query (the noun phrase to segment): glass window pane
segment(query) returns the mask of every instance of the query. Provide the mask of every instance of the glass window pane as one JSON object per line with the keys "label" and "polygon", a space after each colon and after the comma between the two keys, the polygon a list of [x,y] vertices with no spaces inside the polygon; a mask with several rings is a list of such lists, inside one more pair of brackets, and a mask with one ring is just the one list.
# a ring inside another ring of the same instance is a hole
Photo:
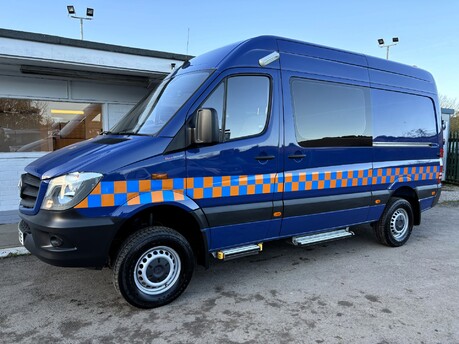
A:
{"label": "glass window pane", "polygon": [[372,90],[374,122],[374,141],[379,142],[428,142],[434,138],[436,134],[436,126],[435,115],[433,104],[429,98],[407,94],[395,92],[379,90]]}
{"label": "glass window pane", "polygon": [[223,108],[224,100],[224,90],[225,86],[224,83],[221,83],[206,100],[201,107],[202,108],[212,108],[216,110],[218,115],[219,121],[219,129],[221,132],[222,128]]}
{"label": "glass window pane", "polygon": [[127,114],[110,130],[114,133],[130,133],[130,132],[149,135],[156,135],[193,94],[205,80],[209,75],[209,71],[202,71],[200,72],[193,72],[185,74],[177,75],[171,79],[167,78],[148,96],[142,100]]}
{"label": "glass window pane", "polygon": [[14,152],[51,151],[97,136],[102,127],[101,104],[59,102],[2,98],[0,102],[0,152]]}
{"label": "glass window pane", "polygon": [[228,79],[228,86],[226,108],[226,114],[225,133],[226,139],[232,139],[256,135],[262,132],[265,127],[267,119],[269,102],[269,93],[270,83],[269,78],[262,76],[240,76],[236,77],[232,77]]}
{"label": "glass window pane", "polygon": [[293,79],[291,84],[293,108],[295,121],[296,137],[299,144],[305,147],[340,146],[371,146],[371,115],[369,109],[369,90],[363,87],[344,85],[340,84],[299,79]]}

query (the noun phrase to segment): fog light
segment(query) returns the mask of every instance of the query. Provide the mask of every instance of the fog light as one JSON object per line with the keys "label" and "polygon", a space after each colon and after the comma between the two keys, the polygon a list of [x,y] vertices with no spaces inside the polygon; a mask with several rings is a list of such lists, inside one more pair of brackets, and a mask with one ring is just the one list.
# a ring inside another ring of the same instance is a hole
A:
{"label": "fog light", "polygon": [[63,245],[63,241],[60,237],[53,235],[51,236],[50,237],[50,242],[53,247],[59,247]]}

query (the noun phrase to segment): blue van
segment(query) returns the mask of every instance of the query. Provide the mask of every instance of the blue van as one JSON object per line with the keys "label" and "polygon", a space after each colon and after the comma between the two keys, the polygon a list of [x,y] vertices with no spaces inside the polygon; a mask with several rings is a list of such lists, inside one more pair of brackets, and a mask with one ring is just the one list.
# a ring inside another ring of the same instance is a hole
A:
{"label": "blue van", "polygon": [[75,267],[112,268],[115,287],[130,304],[142,308],[153,308],[169,303],[182,293],[190,281],[196,263],[208,267],[210,257],[225,260],[261,252],[266,241],[288,239],[295,245],[305,245],[353,236],[350,226],[371,223],[380,242],[393,248],[407,243],[414,225],[420,225],[421,213],[437,204],[441,189],[443,142],[440,112],[435,82],[429,73],[420,69],[364,55],[278,37],[262,36],[227,46],[189,60],[170,75],[111,129],[95,138],[63,148],[39,159],[27,166],[19,184],[21,193],[19,236],[26,248],[43,261],[53,265]]}

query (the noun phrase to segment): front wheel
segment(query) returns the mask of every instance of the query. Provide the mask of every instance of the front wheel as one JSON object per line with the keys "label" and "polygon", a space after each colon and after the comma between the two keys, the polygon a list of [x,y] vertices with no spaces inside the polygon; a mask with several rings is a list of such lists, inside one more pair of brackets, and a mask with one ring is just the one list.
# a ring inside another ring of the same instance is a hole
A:
{"label": "front wheel", "polygon": [[154,308],[170,303],[180,295],[186,288],[191,279],[194,268],[194,258],[192,249],[189,243],[181,234],[167,227],[153,226],[141,230],[130,236],[121,247],[114,265],[113,279],[115,287],[120,293],[131,305],[141,308]]}
{"label": "front wheel", "polygon": [[414,218],[411,204],[405,199],[395,197],[390,199],[380,219],[376,224],[375,229],[376,236],[381,243],[389,246],[396,247],[404,245],[408,240],[412,231]]}

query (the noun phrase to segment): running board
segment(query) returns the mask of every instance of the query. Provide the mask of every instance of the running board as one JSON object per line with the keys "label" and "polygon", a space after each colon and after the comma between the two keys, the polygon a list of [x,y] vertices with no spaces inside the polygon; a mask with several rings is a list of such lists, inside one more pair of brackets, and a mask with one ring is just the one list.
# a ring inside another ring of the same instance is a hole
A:
{"label": "running board", "polygon": [[251,255],[255,255],[262,251],[263,249],[263,245],[261,242],[260,244],[256,244],[239,247],[225,250],[218,251],[214,253],[214,257],[220,260],[229,260],[237,258]]}
{"label": "running board", "polygon": [[303,246],[307,245],[311,245],[316,243],[330,241],[339,239],[353,236],[355,234],[351,231],[349,231],[349,227],[345,229],[334,230],[332,231],[309,235],[294,237],[292,239],[292,243],[295,245]]}

